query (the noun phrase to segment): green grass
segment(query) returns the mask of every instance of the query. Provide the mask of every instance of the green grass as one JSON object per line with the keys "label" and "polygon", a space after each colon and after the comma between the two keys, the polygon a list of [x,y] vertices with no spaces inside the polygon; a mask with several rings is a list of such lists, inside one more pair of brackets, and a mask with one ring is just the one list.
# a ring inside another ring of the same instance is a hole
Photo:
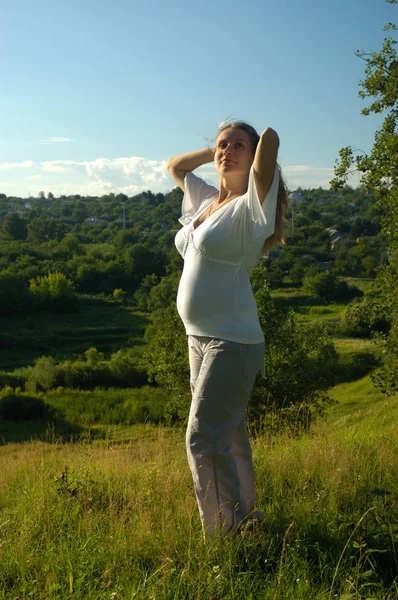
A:
{"label": "green grass", "polygon": [[375,278],[363,278],[346,277],[344,278],[349,285],[353,285],[357,287],[366,294],[370,294],[377,291],[377,284]]}
{"label": "green grass", "polygon": [[[161,426],[98,423],[68,432],[68,423],[58,423],[56,428],[44,423],[0,423],[0,438],[15,440],[0,447],[0,600],[20,599],[53,600],[271,600],[396,600],[398,593],[398,397],[388,398],[374,388],[368,376],[332,388],[331,395],[338,403],[329,409],[326,421],[317,422],[309,433],[298,437],[262,435],[252,441],[259,509],[266,511],[266,519],[253,528],[223,539],[203,539],[192,483],[185,452],[184,431]],[[100,339],[105,322],[110,335],[121,329],[117,343],[125,341],[124,331],[138,340],[144,317],[117,306],[93,305],[72,322],[49,318],[64,333],[58,351],[73,351],[75,340],[105,350],[91,340]],[[309,320],[338,318],[344,306],[307,306],[297,293],[291,306],[303,312]],[[335,338],[336,348],[344,361],[374,349],[369,339]],[[78,391],[53,392],[53,403],[69,404],[71,422],[78,403]],[[85,394],[87,410],[95,411],[105,392],[99,390]],[[44,345],[52,327],[46,328],[47,317],[34,330]],[[121,398],[128,400],[129,391],[124,389]],[[288,295],[280,296],[287,307]],[[28,349],[34,337],[28,335]],[[20,360],[29,356],[26,348]],[[64,442],[71,433],[73,442]],[[19,330],[21,338],[26,322]]]}
{"label": "green grass", "polygon": [[261,435],[253,443],[259,509],[266,510],[266,519],[255,528],[224,539],[203,540],[186,456],[183,431],[158,426],[97,426],[104,439],[86,434],[70,444],[56,437],[0,447],[0,600],[11,598],[109,600],[174,600],[269,600],[396,599],[398,590],[397,542],[398,454],[397,418],[398,398],[388,400],[371,387],[368,377],[360,381],[336,387],[334,393],[340,404],[332,408],[327,422],[319,422],[309,434],[298,437]]}
{"label": "green grass", "polygon": [[375,343],[371,339],[365,338],[339,338],[335,337],[334,342],[336,349],[340,355],[348,354],[349,353],[353,354],[363,352],[368,352],[377,353],[377,349]]}
{"label": "green grass", "polygon": [[33,363],[34,359],[44,355],[51,355],[55,358],[62,359],[76,357],[92,346],[103,352],[114,352],[127,345],[141,344],[145,328],[149,322],[148,316],[132,308],[101,300],[83,297],[78,312],[68,314],[39,312],[29,314],[0,317],[0,370],[10,370]]}
{"label": "green grass", "polygon": [[341,425],[347,425],[357,428],[359,425],[363,431],[366,427],[377,430],[381,434],[388,433],[395,436],[398,432],[398,396],[392,397],[387,396],[377,389],[373,387],[370,377],[366,376],[356,381],[348,383],[344,383],[334,387],[330,395],[339,403],[329,411],[329,422]]}

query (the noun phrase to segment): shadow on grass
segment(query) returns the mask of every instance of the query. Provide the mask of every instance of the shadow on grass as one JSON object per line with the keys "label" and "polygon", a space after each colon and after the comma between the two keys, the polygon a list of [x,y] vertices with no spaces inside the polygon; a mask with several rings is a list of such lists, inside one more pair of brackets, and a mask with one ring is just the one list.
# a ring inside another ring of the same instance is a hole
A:
{"label": "shadow on grass", "polygon": [[340,355],[338,361],[333,365],[331,365],[328,375],[328,381],[331,386],[333,386],[344,383],[349,383],[358,380],[371,373],[379,364],[378,360],[372,352],[364,351],[363,352],[349,353],[345,355]]}
{"label": "shadow on grass", "polygon": [[23,421],[7,420],[0,417],[0,445],[12,443],[20,443],[33,440],[45,441],[51,443],[67,442],[80,440],[88,435],[88,431],[80,426],[69,423],[61,419],[47,420],[39,420]]}
{"label": "shadow on grass", "polygon": [[310,296],[299,295],[273,296],[271,291],[271,295],[277,307],[282,309],[289,310],[293,310],[298,307],[324,306],[328,306],[328,304],[323,302],[318,298]]}
{"label": "shadow on grass", "polygon": [[145,329],[149,322],[147,317],[133,308],[96,298],[83,297],[80,302],[78,311],[68,313],[53,313],[41,311],[23,314],[8,315],[0,318],[0,369],[9,370],[32,364],[36,358],[48,354],[58,359],[75,358],[77,354],[82,354],[91,346],[102,352],[114,352],[123,347],[142,344]]}
{"label": "shadow on grass", "polygon": [[11,392],[0,398],[0,445],[15,442],[22,442],[34,439],[50,442],[71,441],[80,439],[88,433],[82,426],[70,423],[58,414],[39,397],[25,393],[17,393]]}
{"label": "shadow on grass", "polygon": [[[398,566],[395,553],[394,542],[388,530],[380,526],[381,521],[387,528],[389,521],[388,510],[382,509],[377,516],[364,521],[359,528],[357,520],[338,523],[333,527],[314,523],[305,528],[288,521],[281,527],[280,520],[272,522],[268,519],[258,522],[252,530],[244,530],[233,539],[236,550],[235,569],[238,573],[249,569],[253,575],[274,575],[281,572],[282,562],[299,565],[305,563],[311,575],[312,582],[329,587],[334,583],[333,587],[335,592],[339,590],[341,574],[350,572],[355,575],[362,587],[374,585],[375,589],[383,588],[388,590],[398,575]],[[370,499],[369,513],[376,508]]]}

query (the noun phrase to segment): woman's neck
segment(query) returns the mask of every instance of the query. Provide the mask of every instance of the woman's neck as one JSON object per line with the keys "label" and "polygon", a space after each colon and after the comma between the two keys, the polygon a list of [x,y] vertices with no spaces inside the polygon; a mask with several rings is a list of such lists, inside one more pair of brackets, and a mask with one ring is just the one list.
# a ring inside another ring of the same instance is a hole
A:
{"label": "woman's neck", "polygon": [[248,176],[243,179],[242,181],[242,177],[227,177],[221,177],[220,180],[219,190],[220,192],[219,201],[221,202],[226,201],[230,198],[232,198],[243,195],[247,191],[248,185]]}

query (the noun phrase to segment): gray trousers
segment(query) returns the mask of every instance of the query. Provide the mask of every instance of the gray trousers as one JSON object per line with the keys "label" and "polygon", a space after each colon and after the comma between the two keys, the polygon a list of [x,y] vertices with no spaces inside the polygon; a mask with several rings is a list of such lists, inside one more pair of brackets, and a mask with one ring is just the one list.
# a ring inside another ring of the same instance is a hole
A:
{"label": "gray trousers", "polygon": [[186,444],[189,464],[192,472],[195,491],[202,523],[206,532],[213,534],[217,532],[226,533],[245,517],[253,511],[255,499],[253,464],[245,417],[246,410],[256,375],[263,365],[264,357],[264,343],[250,345],[201,336],[188,336],[191,378],[192,400],[186,437]]}

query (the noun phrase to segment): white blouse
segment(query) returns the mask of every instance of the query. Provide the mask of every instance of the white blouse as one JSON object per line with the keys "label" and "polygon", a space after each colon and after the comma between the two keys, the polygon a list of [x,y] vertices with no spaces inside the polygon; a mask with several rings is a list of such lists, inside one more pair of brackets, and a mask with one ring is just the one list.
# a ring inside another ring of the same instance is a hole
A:
{"label": "white blouse", "polygon": [[279,171],[276,167],[272,185],[263,203],[260,203],[255,184],[252,165],[250,172],[247,192],[231,201],[213,213],[194,230],[194,223],[218,196],[218,190],[190,172],[185,176],[185,192],[182,205],[182,217],[178,220],[184,225],[175,238],[176,247],[184,259],[184,265],[177,296],[177,308],[188,335],[207,336],[247,344],[261,343],[264,338],[259,322],[257,310],[249,277],[260,257],[265,239],[274,234],[279,177]]}

